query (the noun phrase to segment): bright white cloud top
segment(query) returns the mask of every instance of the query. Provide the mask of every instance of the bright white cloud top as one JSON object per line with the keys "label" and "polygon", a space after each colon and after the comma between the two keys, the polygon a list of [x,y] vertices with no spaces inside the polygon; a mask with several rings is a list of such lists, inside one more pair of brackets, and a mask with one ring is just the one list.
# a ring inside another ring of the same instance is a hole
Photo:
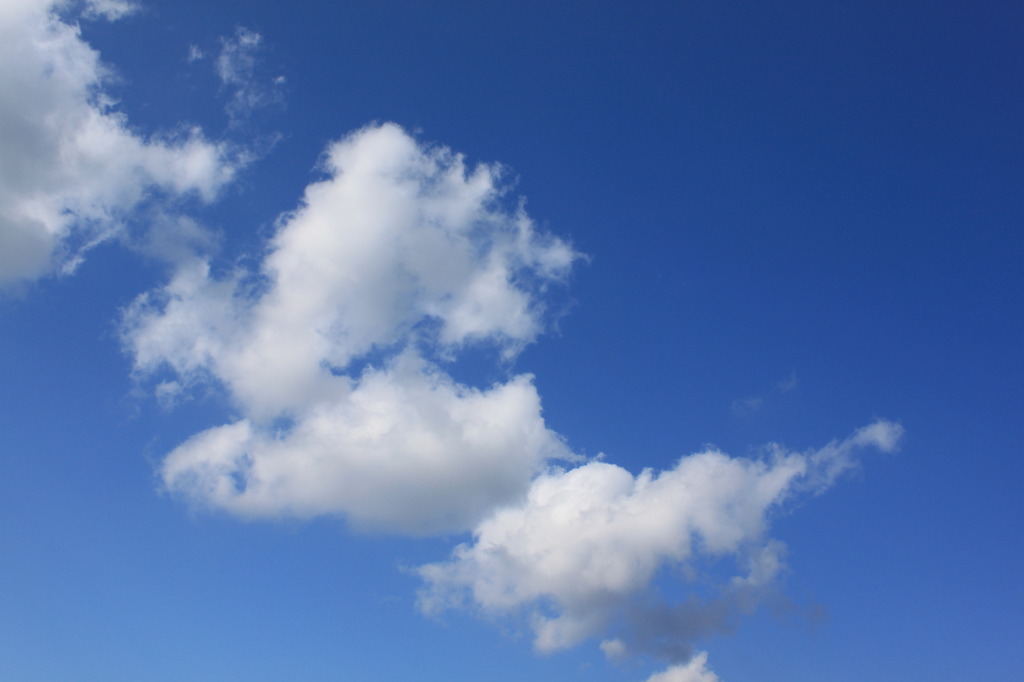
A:
{"label": "bright white cloud top", "polygon": [[[73,270],[88,249],[120,232],[129,213],[154,196],[194,196],[203,201],[212,201],[237,170],[224,146],[208,141],[198,129],[186,126],[158,137],[138,136],[102,89],[110,74],[95,51],[81,39],[78,28],[61,20],[57,13],[63,5],[49,0],[18,0],[0,5],[0,165],[0,284]],[[98,18],[116,19],[130,12],[131,4],[111,1],[87,3],[88,13]]]}
{"label": "bright white cloud top", "polygon": [[[532,378],[524,374],[483,390],[459,385],[438,364],[468,344],[490,343],[509,359],[543,329],[543,288],[565,279],[577,255],[565,241],[538,232],[521,207],[503,208],[499,167],[482,165],[468,170],[460,156],[445,148],[423,146],[394,124],[360,130],[330,147],[324,165],[329,177],[308,187],[300,208],[284,217],[258,272],[237,271],[217,279],[202,260],[184,266],[166,288],[140,298],[126,315],[125,336],[140,373],[151,374],[166,366],[173,370],[177,383],[162,383],[163,392],[209,379],[222,382],[245,415],[244,420],[199,434],[169,455],[161,469],[166,486],[194,500],[250,516],[343,514],[356,524],[408,532],[468,529],[492,506],[517,500],[547,460],[572,457],[559,436],[546,428]],[[374,366],[364,364],[369,354],[381,360]]]}

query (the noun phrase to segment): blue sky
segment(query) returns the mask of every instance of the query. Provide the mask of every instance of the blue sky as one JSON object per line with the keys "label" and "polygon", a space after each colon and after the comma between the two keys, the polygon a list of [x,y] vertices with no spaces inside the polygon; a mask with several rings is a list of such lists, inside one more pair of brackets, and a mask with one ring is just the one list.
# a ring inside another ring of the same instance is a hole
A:
{"label": "blue sky", "polygon": [[1024,366],[1022,9],[1010,3],[721,3],[215,2],[10,0],[0,8],[0,672],[2,680],[574,680],[681,682],[1014,679],[1024,667],[1023,510]]}

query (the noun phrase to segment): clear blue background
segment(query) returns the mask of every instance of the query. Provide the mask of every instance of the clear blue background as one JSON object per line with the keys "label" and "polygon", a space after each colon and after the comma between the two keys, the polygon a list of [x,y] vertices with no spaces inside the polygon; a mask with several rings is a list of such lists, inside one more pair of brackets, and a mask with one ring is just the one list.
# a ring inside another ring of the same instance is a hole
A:
{"label": "clear blue background", "polygon": [[[535,372],[549,422],[581,454],[599,454],[628,468],[662,467],[709,442],[738,455],[771,440],[799,449],[820,445],[878,417],[900,420],[908,432],[900,454],[869,457],[860,472],[776,520],[774,533],[790,546],[789,610],[758,613],[730,634],[704,642],[722,682],[1014,679],[1024,674],[1024,462],[1024,235],[1024,5],[1008,2],[306,2],[146,1],[143,12],[116,23],[83,22],[83,34],[118,71],[120,107],[144,133],[196,122],[212,135],[284,134],[281,140],[203,220],[225,232],[227,255],[256,247],[280,212],[294,207],[325,144],[370,121],[392,120],[481,161],[500,161],[514,171],[531,216],[590,256],[573,278],[557,330],[521,356],[515,370]],[[161,266],[108,244],[94,251],[74,277],[41,281],[20,298],[0,300],[0,680],[643,680],[657,664],[604,662],[593,643],[546,658],[534,655],[524,634],[458,613],[429,621],[413,608],[417,580],[402,568],[443,558],[457,539],[413,540],[354,535],[340,521],[248,524],[217,515],[196,516],[156,490],[154,464],[185,437],[218,422],[227,408],[212,395],[167,412],[135,391],[114,329],[120,308],[167,275]],[[190,43],[212,52],[238,25],[263,34],[265,73],[286,75],[284,106],[265,110],[244,130],[229,130],[210,62],[185,63]]]}

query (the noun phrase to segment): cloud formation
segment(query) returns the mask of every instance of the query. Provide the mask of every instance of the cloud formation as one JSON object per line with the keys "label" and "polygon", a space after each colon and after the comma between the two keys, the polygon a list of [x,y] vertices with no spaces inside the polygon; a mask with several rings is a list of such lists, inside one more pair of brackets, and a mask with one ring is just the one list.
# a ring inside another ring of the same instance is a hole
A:
{"label": "cloud formation", "polygon": [[[0,173],[0,285],[74,269],[88,249],[119,232],[133,209],[154,196],[191,196],[210,202],[236,171],[224,147],[206,140],[198,129],[186,128],[156,138],[137,135],[103,90],[110,76],[97,54],[82,38],[77,27],[62,20],[57,13],[64,4],[48,0],[16,0],[0,4]],[[94,0],[85,5],[86,16],[115,19],[129,13],[135,5],[117,0]]]}
{"label": "cloud formation", "polygon": [[224,386],[244,416],[236,422],[200,433],[168,455],[161,470],[166,487],[196,502],[247,516],[341,514],[358,525],[412,533],[468,529],[495,506],[517,500],[549,459],[573,458],[560,437],[544,425],[539,398],[530,375],[518,375],[482,390],[457,383],[442,367],[467,345],[487,344],[510,358],[544,329],[541,291],[566,277],[577,255],[566,241],[538,232],[520,205],[507,208],[499,166],[467,167],[462,157],[445,148],[422,145],[393,123],[362,129],[330,147],[323,162],[327,178],[308,187],[300,208],[283,217],[258,272],[238,270],[217,278],[203,260],[184,265],[166,287],[140,298],[125,314],[124,337],[141,376],[170,369],[174,377],[162,384],[164,393],[210,380]]}
{"label": "cloud formation", "polygon": [[[299,207],[281,217],[259,266],[217,273],[204,258],[184,259],[169,284],[138,298],[124,313],[123,336],[139,377],[152,377],[164,399],[205,384],[224,388],[240,418],[196,434],[167,455],[159,469],[165,488],[193,503],[250,518],[341,516],[359,528],[413,534],[472,530],[473,540],[456,548],[448,561],[421,566],[420,609],[429,614],[461,606],[493,615],[526,616],[537,650],[550,653],[596,637],[609,659],[647,653],[674,665],[652,680],[715,680],[694,648],[702,638],[727,630],[774,591],[787,548],[767,534],[772,514],[793,497],[820,494],[852,467],[863,449],[895,450],[903,430],[882,419],[813,451],[795,452],[770,444],[760,458],[735,458],[712,448],[683,458],[670,470],[636,474],[606,461],[581,462],[543,421],[540,396],[530,375],[517,375],[482,389],[457,382],[446,370],[463,349],[484,344],[509,360],[543,331],[545,291],[566,279],[579,256],[568,243],[538,230],[520,205],[509,202],[498,165],[468,167],[461,156],[444,147],[422,144],[395,124],[370,125],[329,146],[323,159],[325,178],[308,186]],[[656,581],[668,571],[685,581],[709,562],[736,567],[714,594],[672,600],[659,595]]]}
{"label": "cloud formation", "polygon": [[[657,474],[648,469],[635,476],[617,465],[595,460],[568,470],[550,469],[535,480],[525,501],[499,510],[475,529],[472,543],[457,547],[449,561],[419,568],[426,585],[420,596],[420,607],[428,613],[466,604],[490,614],[527,613],[537,650],[550,653],[614,629],[620,636],[601,647],[613,657],[637,650],[678,661],[691,657],[694,639],[727,629],[736,615],[752,608],[783,566],[784,545],[766,536],[771,512],[796,494],[820,493],[853,464],[856,453],[865,448],[895,450],[903,430],[898,424],[879,420],[819,449],[798,454],[773,444],[762,459],[733,458],[713,448],[681,458],[675,467]],[[742,568],[714,598],[667,605],[652,592],[652,582],[662,568],[691,568],[697,560],[730,557]]]}
{"label": "cloud formation", "polygon": [[[770,592],[785,563],[785,546],[768,535],[772,513],[796,496],[823,493],[868,447],[892,452],[901,438],[901,426],[881,419],[817,450],[794,452],[772,445],[760,459],[742,459],[711,449],[682,458],[669,471],[633,473],[605,461],[579,462],[560,436],[546,426],[533,376],[519,373],[484,388],[460,383],[447,370],[464,349],[484,345],[508,361],[545,330],[545,292],[566,280],[579,256],[568,242],[538,230],[520,203],[509,202],[499,165],[471,166],[448,148],[423,144],[392,123],[359,129],[325,150],[322,180],[310,185],[297,209],[281,217],[259,265],[220,271],[203,256],[215,239],[190,218],[158,204],[140,249],[174,264],[176,271],[167,285],[141,296],[124,312],[122,334],[138,377],[153,379],[158,397],[169,402],[203,384],[221,387],[238,413],[233,421],[197,433],[168,454],[159,468],[164,487],[191,502],[246,517],[339,515],[358,527],[413,534],[471,530],[473,540],[456,548],[447,561],[422,566],[419,605],[428,614],[459,606],[499,615],[526,614],[538,650],[549,653],[595,637],[609,659],[648,653],[674,664],[647,682],[718,682],[694,646],[702,637],[727,630]],[[239,170],[227,147],[191,127],[148,138],[135,131],[105,91],[111,76],[77,28],[58,14],[69,6],[59,0],[8,0],[0,12],[0,285],[73,270],[92,246],[119,234],[141,205],[189,196],[211,202]],[[214,65],[229,98],[228,114],[233,125],[280,97],[278,80],[266,85],[257,74],[261,35],[243,28],[223,41]],[[737,570],[711,595],[673,601],[658,594],[657,581],[668,569],[682,583],[703,561],[731,561]],[[136,10],[128,0],[86,0],[81,17],[114,21]],[[736,411],[759,409],[762,397],[735,402]],[[783,393],[796,387],[796,374],[776,386]],[[193,46],[190,61],[204,58]]]}

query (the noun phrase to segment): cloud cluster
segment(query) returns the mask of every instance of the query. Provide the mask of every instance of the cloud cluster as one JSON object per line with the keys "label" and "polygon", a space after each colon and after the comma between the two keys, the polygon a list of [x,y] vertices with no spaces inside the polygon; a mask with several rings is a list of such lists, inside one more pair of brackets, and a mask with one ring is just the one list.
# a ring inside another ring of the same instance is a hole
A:
{"label": "cloud cluster", "polygon": [[[89,248],[119,232],[131,211],[153,195],[174,196],[190,195],[209,202],[237,170],[224,147],[206,140],[196,128],[186,128],[161,137],[144,137],[136,133],[103,90],[110,76],[96,53],[81,37],[77,27],[62,20],[58,14],[64,3],[53,0],[14,0],[0,4],[0,150],[0,285],[75,268]],[[88,17],[116,19],[132,11],[133,4],[117,0],[91,0],[84,9]]]}
{"label": "cloud cluster", "polygon": [[[499,165],[470,165],[448,148],[423,144],[395,124],[370,125],[329,146],[322,161],[323,179],[309,185],[297,209],[281,216],[257,265],[219,270],[204,256],[213,236],[163,199],[213,200],[239,169],[226,148],[188,127],[161,137],[139,135],[104,91],[110,76],[76,26],[61,18],[63,0],[5,0],[0,10],[0,285],[73,269],[90,247],[119,233],[140,207],[154,201],[142,250],[170,261],[176,269],[168,284],[139,297],[123,312],[122,337],[138,378],[153,381],[158,397],[171,401],[202,385],[223,389],[237,413],[231,422],[199,432],[167,454],[159,470],[165,488],[193,503],[248,517],[339,515],[358,527],[412,534],[472,531],[472,541],[457,547],[447,561],[421,566],[419,605],[428,614],[463,606],[493,615],[525,615],[538,650],[549,653],[598,636],[609,659],[648,653],[673,664],[647,682],[718,682],[695,646],[702,637],[724,631],[768,594],[784,566],[785,545],[767,535],[773,513],[794,496],[820,494],[855,464],[861,449],[895,450],[903,430],[883,419],[816,450],[797,452],[770,445],[759,459],[733,458],[713,448],[684,457],[668,471],[635,474],[606,461],[582,462],[545,423],[533,377],[522,373],[482,388],[459,382],[449,372],[460,352],[482,345],[508,362],[545,329],[548,287],[565,282],[579,256],[568,242],[538,230],[520,203],[511,202]],[[215,68],[230,98],[227,111],[233,126],[280,96],[257,77],[261,35],[242,28],[222,42]],[[736,567],[712,595],[672,600],[658,593],[659,578],[685,585],[707,561]],[[85,0],[81,17],[116,20],[136,10],[130,0]],[[757,410],[761,397],[735,403],[737,412]],[[794,374],[776,388],[784,393],[797,385]],[[189,60],[204,58],[194,46]]]}
{"label": "cloud cluster", "polygon": [[[636,476],[611,463],[594,461],[566,470],[551,470],[536,478],[525,501],[502,509],[475,528],[473,542],[457,547],[449,561],[419,568],[427,585],[420,596],[421,607],[428,612],[469,604],[490,614],[527,612],[537,650],[547,652],[569,647],[614,627],[622,636],[602,646],[613,657],[636,649],[680,661],[691,657],[694,639],[727,628],[735,615],[753,607],[764,587],[771,585],[782,566],[784,545],[766,535],[771,512],[795,494],[821,492],[852,465],[857,451],[866,448],[893,451],[903,431],[899,425],[878,420],[844,439],[802,454],[771,445],[763,459],[734,458],[712,449],[681,458],[674,468],[656,474],[648,469]],[[743,568],[713,599],[668,605],[653,596],[651,583],[662,568],[684,569],[697,559],[731,557]]]}
{"label": "cloud cluster", "polygon": [[[675,664],[654,680],[715,680],[694,649],[700,638],[727,630],[771,592],[784,565],[785,545],[767,535],[772,513],[795,496],[820,494],[852,466],[863,448],[893,451],[901,438],[901,426],[881,419],[819,449],[799,453],[771,444],[759,458],[735,458],[712,448],[683,458],[670,470],[635,475],[607,461],[581,462],[545,424],[532,376],[518,375],[483,389],[460,384],[445,369],[466,346],[487,344],[509,359],[543,330],[545,288],[566,279],[578,254],[564,241],[539,231],[520,206],[507,202],[498,166],[467,167],[462,157],[445,148],[422,144],[395,124],[364,127],[329,147],[323,160],[325,178],[308,186],[298,209],[282,216],[258,267],[217,273],[203,258],[184,261],[168,285],[140,297],[125,311],[123,333],[138,375],[154,377],[165,397],[210,382],[224,388],[241,414],[238,420],[200,432],[169,453],[160,467],[165,488],[193,502],[246,517],[340,515],[358,527],[412,534],[472,530],[474,540],[455,549],[450,560],[418,568],[424,583],[418,602],[425,613],[463,606],[494,615],[525,615],[539,652],[552,652],[598,636],[609,658],[645,653]],[[659,596],[655,582],[669,570],[683,585],[705,562],[729,561],[737,570],[710,596],[672,601]]]}
{"label": "cloud cluster", "polygon": [[421,145],[398,126],[388,124],[364,128],[330,147],[323,165],[329,177],[308,187],[300,208],[283,217],[258,272],[237,270],[217,278],[203,260],[184,265],[166,287],[140,298],[125,314],[124,335],[139,374],[152,374],[168,367],[175,377],[162,385],[164,392],[211,380],[225,386],[244,418],[199,434],[169,454],[161,470],[167,487],[193,500],[247,516],[341,514],[357,524],[412,533],[468,529],[492,507],[518,499],[548,460],[573,457],[559,436],[545,426],[532,376],[520,375],[482,390],[459,384],[444,371],[443,364],[467,345],[486,343],[510,358],[544,328],[540,292],[566,277],[577,255],[566,242],[539,232],[520,206],[506,207],[498,166],[466,167],[462,157],[445,148]]}

